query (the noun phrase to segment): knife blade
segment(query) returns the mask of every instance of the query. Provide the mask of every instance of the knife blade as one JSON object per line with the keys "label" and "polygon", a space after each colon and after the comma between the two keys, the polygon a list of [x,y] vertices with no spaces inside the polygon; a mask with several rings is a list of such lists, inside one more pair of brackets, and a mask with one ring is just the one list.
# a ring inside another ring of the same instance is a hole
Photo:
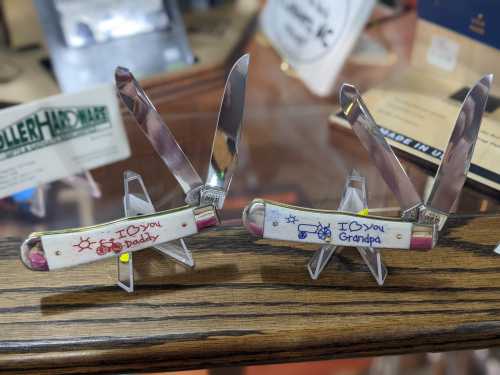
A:
{"label": "knife blade", "polygon": [[388,186],[395,195],[400,204],[404,217],[408,219],[417,219],[418,207],[422,205],[422,201],[413,184],[406,173],[398,159],[380,131],[375,121],[369,112],[358,91],[353,85],[343,84],[340,90],[339,97],[340,104],[343,112],[355,133],[364,147],[372,157],[375,164],[381,175]]}
{"label": "knife blade", "polygon": [[115,74],[116,85],[120,98],[135,119],[140,128],[150,141],[154,148],[176,179],[186,195],[189,196],[189,192],[200,187],[203,183],[200,177],[180,147],[172,133],[161,117],[152,103],[132,74],[127,68],[117,67]]}
{"label": "knife blade", "polygon": [[469,91],[462,105],[447,147],[437,172],[435,180],[425,206],[428,209],[434,210],[444,214],[450,213],[453,209],[454,203],[458,198],[466,180],[478,134],[493,78],[493,74],[488,74],[481,78]]}
{"label": "knife blade", "polygon": [[246,83],[248,72],[249,58],[249,54],[245,54],[234,64],[229,74],[225,87],[222,101],[221,101],[217,125],[214,136],[211,155],[207,175],[206,186],[220,190],[225,193],[228,189],[236,166],[238,146],[243,120],[245,99]]}

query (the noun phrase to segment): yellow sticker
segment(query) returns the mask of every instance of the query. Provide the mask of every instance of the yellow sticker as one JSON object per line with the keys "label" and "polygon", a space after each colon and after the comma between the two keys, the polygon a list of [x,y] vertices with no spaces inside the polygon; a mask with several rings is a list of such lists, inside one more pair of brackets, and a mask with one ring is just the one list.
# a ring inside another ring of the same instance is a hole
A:
{"label": "yellow sticker", "polygon": [[130,257],[129,253],[125,253],[121,255],[120,254],[119,260],[120,258],[120,262],[124,263],[128,263],[130,259]]}
{"label": "yellow sticker", "polygon": [[369,213],[367,208],[366,208],[362,210],[357,213],[359,215],[364,216],[368,216]]}

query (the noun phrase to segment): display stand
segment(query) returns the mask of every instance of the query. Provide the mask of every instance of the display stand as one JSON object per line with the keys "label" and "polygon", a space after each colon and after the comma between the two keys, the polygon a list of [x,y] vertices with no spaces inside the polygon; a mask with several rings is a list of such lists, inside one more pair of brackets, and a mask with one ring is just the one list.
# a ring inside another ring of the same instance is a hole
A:
{"label": "display stand", "polygon": [[[365,179],[354,170],[347,179],[340,204],[338,210],[340,211],[360,214],[365,216],[368,212],[366,192],[366,186]],[[379,286],[382,286],[387,275],[387,268],[383,263],[379,249],[367,247],[356,247],[359,253]],[[326,266],[331,260],[333,255],[340,252],[343,247],[331,245],[324,245],[315,253],[308,264],[308,270],[312,279],[317,280]]]}
{"label": "display stand", "polygon": [[496,246],[494,250],[495,253],[500,255],[500,241]]}
{"label": "display stand", "polygon": [[[123,203],[124,207],[125,217],[136,216],[155,213],[156,211],[154,207],[140,175],[132,171],[124,171],[124,199]],[[151,248],[172,259],[182,265],[189,268],[194,267],[194,261],[191,253],[185,244],[184,239],[178,240],[179,245],[175,243],[176,241],[160,244]],[[118,279],[117,283],[121,288],[130,293],[134,291],[134,276],[133,253],[122,253],[117,259],[117,269]]]}

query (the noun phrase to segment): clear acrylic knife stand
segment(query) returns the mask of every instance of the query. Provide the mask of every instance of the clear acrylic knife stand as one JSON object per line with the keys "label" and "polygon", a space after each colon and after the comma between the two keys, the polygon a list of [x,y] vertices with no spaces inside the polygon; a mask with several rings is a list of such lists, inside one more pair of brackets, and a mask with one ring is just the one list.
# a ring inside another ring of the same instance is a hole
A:
{"label": "clear acrylic knife stand", "polygon": [[[140,175],[131,171],[124,171],[124,199],[123,203],[124,207],[125,217],[136,216],[155,213],[156,211],[154,207]],[[187,248],[183,239],[179,239],[178,245],[174,242],[168,242],[152,247],[155,250],[184,266],[190,268],[194,268],[194,263],[191,252]],[[118,279],[117,283],[121,288],[130,293],[134,291],[134,276],[133,253],[122,253],[117,259],[117,269]]]}
{"label": "clear acrylic knife stand", "polygon": [[[367,210],[366,183],[364,177],[360,176],[355,169],[347,179],[341,201],[338,208],[339,211],[349,212],[361,214],[367,214]],[[367,247],[356,247],[359,253],[379,286],[382,286],[387,275],[387,268],[383,263],[379,249]],[[312,279],[317,280],[326,266],[331,260],[333,255],[340,252],[342,247],[331,245],[325,245],[315,252],[308,265],[308,270]]]}

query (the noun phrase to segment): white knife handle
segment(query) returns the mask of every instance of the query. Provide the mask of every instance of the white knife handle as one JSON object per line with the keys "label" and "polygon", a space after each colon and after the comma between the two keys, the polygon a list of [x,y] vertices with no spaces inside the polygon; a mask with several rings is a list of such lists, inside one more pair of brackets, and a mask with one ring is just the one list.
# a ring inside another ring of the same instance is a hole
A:
{"label": "white knife handle", "polygon": [[127,252],[132,252],[195,234],[204,229],[214,226],[219,223],[215,207],[211,206],[193,207],[186,206],[178,209],[160,212],[154,214],[124,218],[116,221],[97,225],[90,227],[49,232],[33,233],[23,244],[21,248],[21,257],[24,264],[30,269],[40,271],[50,271],[63,268],[72,267],[101,260]]}
{"label": "white knife handle", "polygon": [[263,238],[306,243],[327,244],[342,246],[361,246],[365,247],[426,250],[433,248],[436,242],[436,229],[434,225],[417,224],[398,220],[367,216],[362,216],[336,211],[316,210],[286,205],[259,199],[254,199],[245,209],[243,213],[243,222],[250,233]]}

